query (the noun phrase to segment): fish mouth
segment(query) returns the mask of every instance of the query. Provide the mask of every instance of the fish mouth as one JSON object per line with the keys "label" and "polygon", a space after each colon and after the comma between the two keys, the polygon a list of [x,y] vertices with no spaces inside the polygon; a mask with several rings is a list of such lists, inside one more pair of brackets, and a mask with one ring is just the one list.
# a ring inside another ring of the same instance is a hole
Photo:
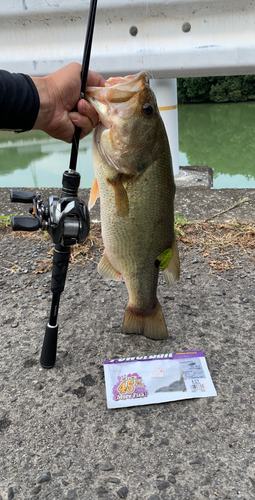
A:
{"label": "fish mouth", "polygon": [[[95,130],[94,137],[96,137],[96,147],[101,157],[104,158],[109,167],[119,173],[120,172],[127,175],[134,175],[138,172],[136,165],[138,161],[138,171],[142,170],[152,162],[150,150],[153,150],[153,140],[146,137],[149,131],[153,128],[147,120],[145,127],[141,128],[140,122],[143,117],[142,111],[144,103],[150,98],[152,94],[148,84],[147,72],[143,71],[135,75],[129,75],[125,77],[113,77],[106,81],[105,87],[88,87],[85,96],[87,100],[91,103],[97,112],[100,120]],[[145,158],[151,158],[147,161]]]}
{"label": "fish mouth", "polygon": [[110,77],[105,83],[105,87],[94,87],[90,86],[86,87],[86,97],[88,93],[90,96],[95,92],[103,90],[108,91],[110,86],[111,88],[133,92],[137,92],[143,88],[146,83],[147,85],[149,81],[147,72],[142,71],[134,75],[130,75],[123,77]]}
{"label": "fish mouth", "polygon": [[134,98],[141,92],[148,83],[148,77],[146,72],[143,71],[135,75],[129,75],[125,77],[112,77],[107,80],[104,87],[87,87],[86,90],[85,97],[92,105],[96,110],[99,116],[100,120],[106,128],[111,128],[112,122],[111,117],[114,115],[118,115],[126,119],[131,118],[135,112],[136,103]]}
{"label": "fish mouth", "polygon": [[[112,77],[107,80],[105,88],[107,88],[111,87],[117,89],[121,91],[127,92],[129,91],[135,93],[139,91],[143,88],[146,83],[147,85],[149,81],[147,73],[148,72],[142,71],[134,75],[130,75],[123,77]],[[124,97],[125,93],[123,93]],[[114,98],[113,101],[114,103]]]}

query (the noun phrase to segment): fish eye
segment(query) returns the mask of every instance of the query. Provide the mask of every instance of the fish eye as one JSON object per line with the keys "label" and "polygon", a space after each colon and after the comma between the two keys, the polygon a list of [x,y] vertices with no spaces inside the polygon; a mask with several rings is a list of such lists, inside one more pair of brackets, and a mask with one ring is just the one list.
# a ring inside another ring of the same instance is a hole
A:
{"label": "fish eye", "polygon": [[145,103],[147,104],[144,104],[142,110],[143,110],[143,114],[146,116],[150,116],[152,115],[154,111],[154,107],[149,103]]}

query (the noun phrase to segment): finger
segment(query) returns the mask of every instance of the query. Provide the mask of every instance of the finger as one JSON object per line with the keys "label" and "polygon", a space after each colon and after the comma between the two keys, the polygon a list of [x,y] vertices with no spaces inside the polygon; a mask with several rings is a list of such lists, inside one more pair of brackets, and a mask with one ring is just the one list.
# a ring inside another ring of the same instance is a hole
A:
{"label": "finger", "polygon": [[89,70],[88,72],[87,83],[86,85],[89,86],[104,87],[105,85],[105,79],[99,74],[95,72]]}
{"label": "finger", "polygon": [[68,114],[73,124],[78,127],[81,128],[81,138],[85,137],[85,136],[90,134],[94,128],[92,123],[88,116],[83,116],[80,114],[76,112],[72,112]]}
{"label": "finger", "polygon": [[87,116],[90,120],[94,128],[97,125],[98,121],[98,115],[94,107],[87,101],[83,99],[81,99],[78,103],[77,107],[78,111],[81,115]]}

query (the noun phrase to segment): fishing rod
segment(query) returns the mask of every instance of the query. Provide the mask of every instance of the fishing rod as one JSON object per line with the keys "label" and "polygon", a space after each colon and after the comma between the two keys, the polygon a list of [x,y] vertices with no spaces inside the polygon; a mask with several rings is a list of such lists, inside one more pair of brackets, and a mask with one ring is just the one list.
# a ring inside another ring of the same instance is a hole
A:
{"label": "fishing rod", "polygon": [[[43,203],[40,196],[33,193],[11,190],[11,202],[33,203],[29,211],[35,217],[23,217],[15,216],[12,220],[12,230],[17,231],[35,231],[39,229],[47,230],[51,237],[54,244],[53,263],[51,285],[52,299],[50,315],[46,328],[40,359],[41,367],[49,369],[54,367],[56,359],[58,331],[57,319],[61,294],[64,290],[71,249],[71,245],[84,242],[89,232],[90,226],[89,213],[86,204],[78,198],[78,191],[80,183],[80,175],[76,170],[81,129],[76,126],[72,141],[69,169],[63,172],[61,199],[54,195],[50,196],[47,202]],[[97,0],[90,0],[90,4],[82,65],[80,99],[84,99],[91,51],[97,4]]]}

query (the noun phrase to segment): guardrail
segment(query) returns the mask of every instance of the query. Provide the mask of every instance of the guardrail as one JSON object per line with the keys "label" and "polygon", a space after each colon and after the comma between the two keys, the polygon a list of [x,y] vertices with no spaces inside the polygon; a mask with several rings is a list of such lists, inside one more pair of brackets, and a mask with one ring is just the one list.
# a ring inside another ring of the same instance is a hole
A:
{"label": "guardrail", "polygon": [[[135,73],[143,69],[150,71],[154,78],[169,78],[195,76],[243,74],[255,74],[254,60],[255,46],[254,28],[255,22],[255,2],[243,0],[168,0],[163,1],[151,0],[99,0],[91,59],[91,68],[107,77],[118,74]],[[83,51],[84,37],[89,4],[87,0],[19,0],[0,1],[0,67],[15,72],[25,72],[32,75],[43,75],[51,72],[72,61],[81,61]]]}
{"label": "guardrail", "polygon": [[[179,174],[178,153],[178,123],[176,81],[166,80],[181,77],[220,75],[255,74],[255,38],[254,34],[255,18],[255,2],[243,0],[124,0],[99,0],[98,5],[91,57],[90,69],[97,71],[105,77],[130,74],[145,70],[150,72],[168,134],[171,148],[175,175]],[[0,68],[13,72],[21,72],[33,75],[44,75],[52,72],[73,61],[81,62],[89,5],[89,0],[9,0],[0,2]],[[164,79],[161,84],[156,79]]]}

